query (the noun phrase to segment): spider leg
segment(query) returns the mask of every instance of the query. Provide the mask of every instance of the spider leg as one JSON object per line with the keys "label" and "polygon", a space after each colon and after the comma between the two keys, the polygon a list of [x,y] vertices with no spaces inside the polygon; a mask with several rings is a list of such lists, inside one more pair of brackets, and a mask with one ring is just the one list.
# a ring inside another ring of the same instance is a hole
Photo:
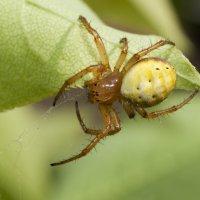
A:
{"label": "spider leg", "polygon": [[117,133],[121,130],[120,120],[117,113],[116,112],[109,104],[108,109],[109,113],[111,117],[111,121],[113,128],[108,134],[109,135],[113,135]]}
{"label": "spider leg", "polygon": [[159,41],[153,45],[147,48],[140,51],[132,56],[126,64],[123,69],[122,72],[124,74],[139,60],[144,56],[151,52],[152,51],[162,46],[167,44],[175,46],[174,45],[176,44],[168,40],[161,40]]}
{"label": "spider leg", "polygon": [[102,130],[95,130],[87,128],[85,124],[82,119],[81,115],[80,114],[78,103],[77,100],[75,103],[76,113],[78,120],[83,130],[86,134],[94,135],[98,135],[101,131]]}
{"label": "spider leg", "polygon": [[[108,107],[107,105],[107,110],[109,114],[111,119],[111,123],[113,126],[114,130],[110,130],[108,134],[108,135],[112,135],[120,131],[121,129],[120,125],[120,121],[116,113],[113,109],[112,107]],[[77,117],[81,126],[83,130],[86,134],[95,135],[101,134],[102,130],[99,129],[97,130],[92,129],[88,128],[87,127],[83,121],[81,116],[80,113],[78,105],[78,103],[76,100],[75,105]]]}
{"label": "spider leg", "polygon": [[118,59],[114,68],[115,73],[116,72],[120,72],[119,71],[123,63],[124,62],[128,52],[128,43],[127,38],[122,38],[120,41],[120,42],[123,46],[122,47],[121,53]]}
{"label": "spider leg", "polygon": [[100,65],[92,65],[84,69],[70,78],[66,80],[62,86],[54,99],[53,104],[54,107],[56,103],[63,91],[72,84],[76,82],[77,80],[81,78],[87,74],[92,72],[94,75],[94,77],[98,77],[100,72],[103,71],[104,67],[102,64],[98,64]]}
{"label": "spider leg", "polygon": [[146,112],[145,109],[136,105],[135,108],[136,110],[142,117],[147,118],[154,118],[170,113],[174,112],[181,108],[189,102],[198,92],[198,90],[197,90],[193,92],[189,97],[179,104],[171,107],[167,109],[162,110],[149,113]]}
{"label": "spider leg", "polygon": [[110,67],[109,62],[108,56],[103,42],[100,36],[95,29],[92,28],[88,22],[85,17],[81,16],[79,16],[79,19],[83,25],[84,25],[87,30],[94,38],[95,43],[99,53],[102,63],[106,68],[107,70],[111,71]]}
{"label": "spider leg", "polygon": [[86,156],[96,145],[99,141],[107,136],[111,128],[111,121],[110,116],[107,112],[107,110],[106,105],[100,104],[99,105],[99,109],[102,115],[104,123],[104,127],[102,131],[97,135],[96,136],[80,153],[70,158],[59,162],[53,163],[50,165],[53,166],[64,164],[80,158]]}
{"label": "spider leg", "polygon": [[130,119],[135,117],[135,111],[134,106],[130,101],[130,100],[123,98],[121,98],[120,101],[121,105],[122,103],[123,108],[127,114]]}

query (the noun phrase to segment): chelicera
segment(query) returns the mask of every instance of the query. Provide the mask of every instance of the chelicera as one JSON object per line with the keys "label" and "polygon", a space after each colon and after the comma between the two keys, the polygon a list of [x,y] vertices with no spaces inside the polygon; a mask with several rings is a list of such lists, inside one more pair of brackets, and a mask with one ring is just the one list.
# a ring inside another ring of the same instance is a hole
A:
{"label": "chelicera", "polygon": [[175,87],[176,77],[175,69],[167,62],[159,58],[152,57],[150,58],[142,58],[152,51],[164,45],[168,45],[175,46],[173,42],[166,40],[161,40],[147,48],[142,50],[135,54],[122,66],[125,61],[128,51],[128,42],[126,38],[122,38],[120,42],[122,46],[121,53],[114,67],[114,70],[111,69],[107,53],[105,47],[101,38],[95,29],[92,28],[86,19],[81,15],[79,19],[88,32],[92,35],[101,59],[101,63],[89,66],[65,81],[55,98],[53,103],[54,107],[58,99],[64,90],[71,85],[84,76],[89,73],[93,73],[93,79],[84,82],[88,92],[88,98],[91,103],[97,103],[103,120],[104,126],[102,130],[95,130],[87,128],[82,119],[79,111],[78,102],[75,103],[77,117],[84,132],[91,135],[95,135],[93,139],[80,153],[65,160],[50,164],[53,166],[64,164],[80,158],[86,155],[95,147],[98,142],[107,136],[115,134],[121,130],[120,121],[118,115],[111,105],[115,102],[119,101],[127,114],[132,119],[137,111],[143,118],[155,118],[170,113],[175,112],[189,102],[197,93],[195,90],[189,97],[179,104],[166,109],[149,113],[145,109],[145,107],[153,106],[159,103],[165,99]]}

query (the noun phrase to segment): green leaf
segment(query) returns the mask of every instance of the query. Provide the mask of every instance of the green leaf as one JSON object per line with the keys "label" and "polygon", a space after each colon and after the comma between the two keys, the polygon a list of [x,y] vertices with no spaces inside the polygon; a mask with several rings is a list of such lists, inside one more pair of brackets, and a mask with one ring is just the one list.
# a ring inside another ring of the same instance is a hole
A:
{"label": "green leaf", "polygon": [[[40,0],[28,0],[24,1],[20,0],[2,0],[0,4],[0,87],[1,91],[0,98],[0,111],[31,103],[55,95],[65,80],[72,76],[89,65],[100,62],[98,53],[95,46],[93,39],[77,20],[79,15],[85,16],[102,37],[109,55],[110,63],[114,64],[120,52],[119,41],[121,37],[127,37],[129,41],[129,57],[140,50],[147,47],[161,39],[159,36],[148,36],[131,34],[113,29],[104,25],[96,16],[85,4],[78,0],[73,1],[67,0],[54,0],[50,1]],[[170,62],[176,68],[178,77],[177,84],[177,89],[196,89],[200,88],[200,75],[180,51],[173,47],[166,46],[154,52],[149,55],[163,58]],[[76,83],[75,87],[82,87],[85,79]],[[92,77],[86,76],[87,79]]]}

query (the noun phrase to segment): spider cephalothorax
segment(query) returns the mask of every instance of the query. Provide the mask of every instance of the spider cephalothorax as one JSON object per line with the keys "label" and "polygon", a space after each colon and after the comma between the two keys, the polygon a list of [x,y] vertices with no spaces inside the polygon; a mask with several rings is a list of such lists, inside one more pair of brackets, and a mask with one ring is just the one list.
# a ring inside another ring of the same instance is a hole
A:
{"label": "spider cephalothorax", "polygon": [[75,105],[77,117],[85,133],[95,136],[93,140],[81,151],[81,153],[70,158],[56,163],[50,164],[53,166],[67,163],[82,157],[89,153],[96,145],[99,141],[109,135],[113,135],[121,130],[119,117],[112,107],[113,102],[119,101],[130,118],[135,117],[135,111],[145,118],[154,118],[169,113],[174,112],[179,109],[191,100],[197,93],[197,91],[195,91],[185,100],[181,103],[168,109],[147,113],[144,108],[155,105],[167,98],[171,91],[174,89],[176,80],[176,73],[174,68],[167,62],[159,58],[152,57],[150,58],[142,58],[150,52],[164,45],[169,45],[174,46],[173,42],[166,40],[161,40],[147,48],[140,51],[132,56],[124,66],[122,67],[128,52],[128,42],[126,38],[121,39],[122,49],[119,57],[113,70],[111,69],[106,51],[102,40],[98,33],[90,25],[84,17],[80,16],[79,19],[86,29],[93,37],[99,53],[101,61],[101,64],[93,65],[87,67],[72,77],[65,81],[54,100],[53,105],[55,105],[60,95],[65,89],[88,73],[93,73],[93,79],[85,82],[85,86],[88,90],[88,98],[91,103],[98,103],[99,109],[103,119],[104,127],[102,130],[94,130],[86,127],[80,115],[77,101]]}
{"label": "spider cephalothorax", "polygon": [[120,93],[122,81],[122,74],[118,72],[110,72],[110,73],[103,76],[97,81],[93,82],[87,84],[88,90],[88,95],[89,101],[94,103],[95,102],[108,104],[112,104],[112,103],[120,98]]}

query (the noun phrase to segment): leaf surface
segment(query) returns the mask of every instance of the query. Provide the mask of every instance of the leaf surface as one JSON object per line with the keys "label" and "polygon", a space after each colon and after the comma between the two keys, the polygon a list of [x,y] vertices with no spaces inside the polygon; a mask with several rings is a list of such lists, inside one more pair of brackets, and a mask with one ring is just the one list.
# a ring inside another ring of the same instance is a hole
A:
{"label": "leaf surface", "polygon": [[[55,95],[65,80],[91,64],[95,64],[100,62],[99,56],[91,36],[77,20],[79,15],[83,15],[90,21],[92,26],[97,30],[103,39],[108,53],[111,65],[113,66],[120,53],[120,49],[119,40],[123,37],[127,37],[129,41],[129,57],[140,50],[145,48],[162,39],[157,36],[149,36],[132,34],[114,29],[104,25],[92,11],[81,1],[77,0],[73,1],[67,0],[63,1],[59,0],[46,1],[42,0],[28,0],[24,1],[6,0],[2,0],[0,4],[0,77],[0,87],[1,91],[0,98],[0,109],[1,111],[34,102]],[[181,52],[174,47],[166,46],[159,49],[147,56],[154,56],[162,58],[168,61],[175,67],[178,77],[176,89],[194,90],[200,88],[200,76],[190,62],[183,56]],[[92,76],[86,76],[76,83],[74,87],[82,87],[85,80]]]}

